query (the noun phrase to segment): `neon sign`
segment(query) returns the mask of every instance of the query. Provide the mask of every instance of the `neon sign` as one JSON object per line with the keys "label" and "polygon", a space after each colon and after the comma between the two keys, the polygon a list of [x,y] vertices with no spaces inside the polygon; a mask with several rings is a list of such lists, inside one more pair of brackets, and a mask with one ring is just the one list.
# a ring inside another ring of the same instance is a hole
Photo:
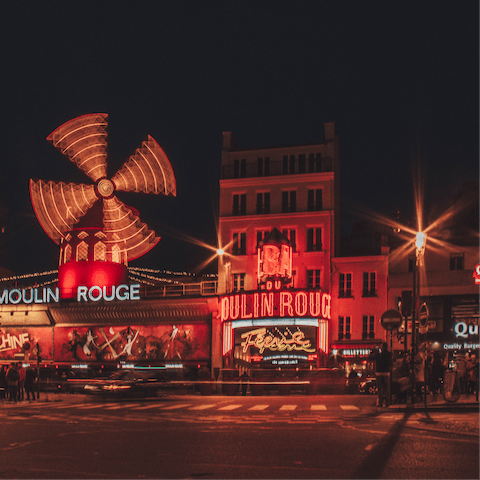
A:
{"label": "neon sign", "polygon": [[331,319],[331,295],[320,291],[287,291],[263,292],[247,293],[225,296],[221,298],[221,318],[222,322],[243,319],[275,317],[309,317],[316,318],[321,317],[327,319]]}
{"label": "neon sign", "polygon": [[302,351],[312,353],[316,351],[312,346],[310,340],[305,339],[305,335],[302,331],[298,330],[293,333],[287,328],[288,336],[280,332],[280,336],[277,336],[270,332],[267,332],[267,328],[263,327],[242,334],[240,338],[245,339],[241,344],[244,353],[246,353],[250,346],[258,348],[261,355],[267,349],[271,351],[277,351],[281,352],[286,351]]}
{"label": "neon sign", "polygon": [[[117,300],[121,301],[128,300],[140,300],[139,290],[141,284],[134,284],[130,285],[122,284],[123,285],[107,287],[94,286],[90,287],[82,286],[77,287],[77,293],[76,297],[78,302],[85,301],[92,301],[94,302],[102,300],[109,301]],[[43,288],[16,289],[4,290],[0,295],[0,305],[5,304],[24,304],[57,303],[60,301],[59,288],[52,289],[43,287]]]}

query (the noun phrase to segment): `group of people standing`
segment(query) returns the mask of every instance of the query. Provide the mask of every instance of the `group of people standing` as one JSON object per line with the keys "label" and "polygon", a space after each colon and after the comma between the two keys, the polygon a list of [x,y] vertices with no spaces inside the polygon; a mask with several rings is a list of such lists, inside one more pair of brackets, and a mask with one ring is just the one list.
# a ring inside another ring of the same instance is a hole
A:
{"label": "group of people standing", "polygon": [[[35,386],[37,377],[35,369],[31,367],[25,368],[23,367],[22,363],[18,363],[12,362],[8,368],[4,364],[0,368],[0,400],[6,400],[15,402],[24,400],[26,395],[27,400],[30,400],[30,394],[33,400],[35,400]],[[37,392],[37,400],[38,398],[38,390]]]}

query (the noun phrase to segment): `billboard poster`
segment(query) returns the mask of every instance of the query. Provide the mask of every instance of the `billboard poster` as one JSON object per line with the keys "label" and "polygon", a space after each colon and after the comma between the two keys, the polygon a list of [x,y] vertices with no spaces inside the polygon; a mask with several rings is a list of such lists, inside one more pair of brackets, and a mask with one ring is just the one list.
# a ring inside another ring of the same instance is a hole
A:
{"label": "billboard poster", "polygon": [[5,329],[0,332],[0,361],[21,361],[26,360],[33,361],[37,360],[37,343],[40,350],[40,359],[49,361],[53,359],[53,327],[20,327],[18,328],[11,328]]}
{"label": "billboard poster", "polygon": [[205,360],[210,358],[210,327],[206,324],[183,324],[179,325],[151,325],[107,326],[57,327],[55,331],[55,360],[63,362],[92,361],[118,361],[122,360],[135,361],[174,361],[182,362],[192,360]]}

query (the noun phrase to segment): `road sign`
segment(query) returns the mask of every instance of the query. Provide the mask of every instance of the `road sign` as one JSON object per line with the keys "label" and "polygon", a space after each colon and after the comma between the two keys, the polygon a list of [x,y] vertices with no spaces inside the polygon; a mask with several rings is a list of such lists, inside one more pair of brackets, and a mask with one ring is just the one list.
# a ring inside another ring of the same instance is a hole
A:
{"label": "road sign", "polygon": [[423,303],[420,308],[419,311],[419,323],[421,327],[426,327],[429,315],[429,311],[427,306],[426,303]]}
{"label": "road sign", "polygon": [[394,330],[398,328],[402,324],[403,318],[400,312],[396,310],[392,309],[383,313],[381,317],[381,324],[384,329],[389,330]]}

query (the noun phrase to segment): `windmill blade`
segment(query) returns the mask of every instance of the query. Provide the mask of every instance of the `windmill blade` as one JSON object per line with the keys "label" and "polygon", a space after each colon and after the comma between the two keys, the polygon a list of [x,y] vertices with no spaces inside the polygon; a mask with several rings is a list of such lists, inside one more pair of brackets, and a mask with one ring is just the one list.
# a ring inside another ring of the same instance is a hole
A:
{"label": "windmill blade", "polygon": [[95,187],[91,185],[71,183],[37,180],[30,179],[30,192],[32,204],[36,215],[42,227],[51,239],[58,244],[65,233],[71,229],[86,213],[89,209],[98,199],[95,193]]}
{"label": "windmill blade", "polygon": [[95,182],[107,176],[107,138],[108,114],[90,114],[75,118],[65,123],[59,127],[47,137],[47,140],[53,144],[61,153],[65,155]]}
{"label": "windmill blade", "polygon": [[160,237],[156,236],[155,232],[149,228],[146,224],[141,221],[136,211],[119,200],[116,196],[103,199],[104,221],[104,232],[107,236],[106,244],[117,244],[122,254],[126,255],[127,261],[130,261],[146,253],[156,245],[160,241]]}
{"label": "windmill blade", "polygon": [[112,180],[117,190],[159,194],[170,196],[176,196],[176,181],[172,166],[165,153],[155,140],[149,135],[135,152],[117,173],[113,176]]}

